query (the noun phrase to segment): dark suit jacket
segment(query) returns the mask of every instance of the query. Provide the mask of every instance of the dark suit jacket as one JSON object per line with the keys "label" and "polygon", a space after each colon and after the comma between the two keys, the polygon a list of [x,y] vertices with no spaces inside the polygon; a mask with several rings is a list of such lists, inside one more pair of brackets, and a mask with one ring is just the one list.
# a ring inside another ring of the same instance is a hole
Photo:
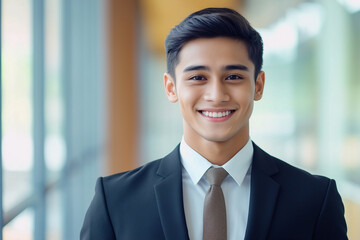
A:
{"label": "dark suit jacket", "polygon": [[[134,170],[98,179],[96,186],[96,193],[86,214],[81,233],[81,239],[103,240],[112,239],[135,240],[178,240],[189,239],[188,235],[183,206],[182,185],[182,169],[179,152],[179,146],[165,158],[154,161]],[[347,229],[344,217],[344,208],[334,180],[309,174],[267,154],[254,144],[254,153],[252,165],[249,215],[245,239],[252,240],[272,239],[277,240],[299,239],[303,240],[310,239],[338,240],[347,239]]]}

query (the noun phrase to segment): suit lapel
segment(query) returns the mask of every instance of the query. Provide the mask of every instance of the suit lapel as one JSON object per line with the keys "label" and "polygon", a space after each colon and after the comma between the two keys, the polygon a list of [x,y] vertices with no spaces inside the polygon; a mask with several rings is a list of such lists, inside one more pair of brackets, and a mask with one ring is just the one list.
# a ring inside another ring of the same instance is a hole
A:
{"label": "suit lapel", "polygon": [[187,229],[183,205],[182,184],[182,171],[179,153],[179,145],[175,150],[163,159],[161,161],[157,174],[162,178],[159,183],[154,186],[159,214],[164,233],[166,239],[171,240],[180,240],[189,239]]}
{"label": "suit lapel", "polygon": [[277,165],[273,162],[273,158],[254,144],[254,153],[252,167],[250,198],[250,203],[248,221],[246,232],[245,239],[266,239],[267,234],[272,221],[273,214],[275,209],[279,190],[279,184],[270,177],[278,172]]}

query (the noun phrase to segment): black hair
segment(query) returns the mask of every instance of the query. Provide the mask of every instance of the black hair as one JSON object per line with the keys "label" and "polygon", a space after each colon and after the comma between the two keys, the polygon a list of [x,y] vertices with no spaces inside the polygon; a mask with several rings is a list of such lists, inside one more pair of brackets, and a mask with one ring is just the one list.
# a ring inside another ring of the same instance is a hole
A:
{"label": "black hair", "polygon": [[179,61],[179,53],[184,45],[188,42],[195,39],[202,38],[227,37],[244,41],[247,46],[249,58],[253,63],[255,67],[255,81],[262,67],[263,59],[263,43],[260,35],[249,23],[243,16],[236,11],[228,8],[207,8],[191,14],[187,17],[179,24],[173,28],[172,28],[165,41],[165,46],[167,62],[167,71],[175,80],[175,68]]}

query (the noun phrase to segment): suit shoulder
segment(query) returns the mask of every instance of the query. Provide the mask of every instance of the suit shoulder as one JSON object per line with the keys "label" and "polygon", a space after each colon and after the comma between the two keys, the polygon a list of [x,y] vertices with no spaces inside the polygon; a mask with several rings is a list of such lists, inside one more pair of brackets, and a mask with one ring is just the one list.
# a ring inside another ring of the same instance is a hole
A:
{"label": "suit shoulder", "polygon": [[305,170],[292,165],[284,161],[274,157],[272,157],[276,163],[281,173],[285,174],[287,176],[293,176],[292,178],[310,181],[313,182],[319,182],[328,184],[330,180],[331,179],[325,176],[317,175]]}
{"label": "suit shoulder", "polygon": [[329,184],[330,179],[326,177],[313,174],[307,171],[294,166],[267,153],[255,144],[254,145],[254,160],[256,160],[254,163],[256,168],[265,173],[271,175],[280,180],[297,183],[304,185],[306,183],[312,183]]}
{"label": "suit shoulder", "polygon": [[125,185],[132,186],[147,186],[161,180],[165,176],[174,172],[181,172],[179,156],[179,144],[174,150],[167,155],[160,159],[154,160],[135,169],[129,171],[123,172],[108,176],[103,178],[104,186],[121,186]]}
{"label": "suit shoulder", "polygon": [[281,189],[280,194],[284,200],[285,198],[287,202],[297,202],[298,206],[307,206],[304,208],[311,209],[318,209],[315,211],[319,211],[329,195],[334,194],[338,197],[338,193],[335,181],[327,177],[313,174],[309,172],[294,166],[279,159],[272,157],[273,160],[277,166],[278,172],[271,177],[275,180],[279,185]]}
{"label": "suit shoulder", "polygon": [[282,188],[287,190],[291,193],[295,188],[297,193],[296,195],[299,199],[303,199],[306,196],[312,196],[313,199],[323,199],[326,195],[331,185],[336,186],[335,181],[327,177],[314,174],[307,171],[294,166],[279,159],[273,158],[279,170],[273,177],[277,182],[281,184]]}
{"label": "suit shoulder", "polygon": [[104,185],[110,186],[113,185],[118,185],[118,184],[123,182],[128,184],[131,182],[143,181],[147,178],[156,174],[157,170],[162,159],[157,159],[132,170],[127,171],[118,173],[104,177],[103,178]]}

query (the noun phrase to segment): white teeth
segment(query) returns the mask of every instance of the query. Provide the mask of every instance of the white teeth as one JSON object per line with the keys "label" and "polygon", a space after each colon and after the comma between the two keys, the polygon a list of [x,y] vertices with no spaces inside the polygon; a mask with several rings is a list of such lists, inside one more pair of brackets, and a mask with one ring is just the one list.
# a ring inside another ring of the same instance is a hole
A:
{"label": "white teeth", "polygon": [[217,118],[223,117],[228,115],[232,112],[230,111],[218,112],[214,112],[202,111],[201,113],[206,116],[210,117]]}

